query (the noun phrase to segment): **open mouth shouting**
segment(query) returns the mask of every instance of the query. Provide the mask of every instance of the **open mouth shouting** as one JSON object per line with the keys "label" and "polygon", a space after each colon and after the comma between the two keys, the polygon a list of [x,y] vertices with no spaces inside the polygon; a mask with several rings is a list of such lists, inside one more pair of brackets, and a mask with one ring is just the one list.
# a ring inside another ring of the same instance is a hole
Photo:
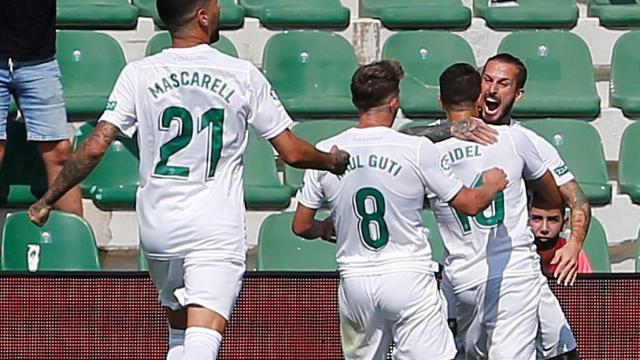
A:
{"label": "open mouth shouting", "polygon": [[482,108],[483,115],[485,118],[485,120],[495,120],[500,117],[501,113],[501,107],[502,103],[500,99],[495,95],[489,94],[490,95],[485,95],[484,100],[484,104]]}

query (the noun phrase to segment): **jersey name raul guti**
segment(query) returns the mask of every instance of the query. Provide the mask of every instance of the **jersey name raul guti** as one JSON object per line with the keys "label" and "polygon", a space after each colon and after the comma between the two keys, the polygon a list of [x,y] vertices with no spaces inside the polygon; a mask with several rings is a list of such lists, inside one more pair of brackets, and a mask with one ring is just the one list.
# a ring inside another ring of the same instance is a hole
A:
{"label": "jersey name raul guti", "polygon": [[439,162],[439,155],[434,145],[427,139],[403,134],[386,127],[354,128],[316,144],[318,149],[328,151],[334,144],[351,154],[350,163],[345,175],[337,176],[325,171],[307,170],[304,177],[304,184],[297,197],[301,204],[311,209],[320,209],[327,201],[336,228],[338,268],[342,276],[381,274],[399,271],[431,272],[438,269],[431,259],[431,250],[422,230],[421,212],[423,208],[424,198],[427,192],[435,193],[445,201],[451,200],[462,188],[462,183],[443,170]]}
{"label": "jersey name raul guti", "polygon": [[267,81],[257,68],[248,62],[225,55],[207,45],[200,45],[192,48],[168,49],[158,54],[127,64],[117,81],[101,120],[115,125],[126,135],[133,136],[137,129],[140,154],[140,184],[137,195],[137,208],[143,249],[151,258],[174,258],[194,247],[244,259],[245,220],[243,197],[243,166],[242,157],[247,145],[247,124],[261,138],[270,139],[287,129],[293,123]]}
{"label": "jersey name raul guti", "polygon": [[454,290],[458,292],[476,285],[490,278],[516,276],[534,273],[539,270],[539,264],[533,243],[533,236],[528,229],[528,219],[527,196],[524,180],[537,179],[544,175],[547,169],[540,155],[529,139],[522,131],[505,126],[493,126],[498,132],[498,143],[487,146],[452,138],[435,145],[442,155],[442,164],[450,164],[452,172],[468,187],[472,188],[482,185],[482,172],[498,166],[506,172],[508,179],[508,184],[505,190],[497,194],[490,206],[478,215],[471,217],[459,212],[433,195],[429,195],[431,206],[434,211],[446,249],[445,270]]}

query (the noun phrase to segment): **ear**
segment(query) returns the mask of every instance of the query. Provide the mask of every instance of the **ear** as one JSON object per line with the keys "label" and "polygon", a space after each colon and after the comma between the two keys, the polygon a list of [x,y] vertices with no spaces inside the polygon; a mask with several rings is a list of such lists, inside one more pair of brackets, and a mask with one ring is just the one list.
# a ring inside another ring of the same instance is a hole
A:
{"label": "ear", "polygon": [[392,96],[389,101],[389,106],[394,109],[398,109],[400,106],[400,102],[399,97],[395,96]]}
{"label": "ear", "polygon": [[207,27],[209,26],[209,21],[208,16],[205,11],[204,9],[199,9],[196,14],[196,18],[198,19],[198,23],[200,26]]}
{"label": "ear", "polygon": [[445,108],[440,96],[438,96],[438,102],[439,106],[442,111],[445,111]]}
{"label": "ear", "polygon": [[515,102],[517,102],[521,100],[524,96],[524,94],[525,90],[522,88],[520,89],[518,89],[516,93]]}

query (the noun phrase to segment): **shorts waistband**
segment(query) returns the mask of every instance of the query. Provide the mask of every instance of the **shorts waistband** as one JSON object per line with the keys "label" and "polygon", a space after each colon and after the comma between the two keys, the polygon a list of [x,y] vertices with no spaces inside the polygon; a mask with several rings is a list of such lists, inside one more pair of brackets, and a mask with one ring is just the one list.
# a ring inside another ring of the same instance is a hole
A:
{"label": "shorts waistband", "polygon": [[23,61],[8,57],[0,57],[0,69],[5,70],[14,70],[18,69],[22,67],[34,66],[46,63],[55,60],[54,56],[45,58],[41,59]]}

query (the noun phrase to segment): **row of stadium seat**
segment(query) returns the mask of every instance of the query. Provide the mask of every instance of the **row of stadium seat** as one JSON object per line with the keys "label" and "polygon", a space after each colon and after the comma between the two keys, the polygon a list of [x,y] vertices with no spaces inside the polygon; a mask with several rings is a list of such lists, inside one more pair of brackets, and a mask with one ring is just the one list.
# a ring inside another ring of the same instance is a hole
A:
{"label": "row of stadium seat", "polygon": [[[263,69],[287,109],[297,120],[316,117],[339,117],[356,118],[357,112],[352,104],[349,87],[350,79],[358,64],[353,48],[343,37],[329,32],[309,31],[297,31],[278,34],[270,38],[264,50]],[[512,53],[522,59],[528,67],[529,75],[525,99],[514,107],[514,115],[522,117],[572,117],[592,119],[600,113],[600,99],[596,90],[590,53],[584,41],[575,34],[562,31],[525,31],[511,33],[501,43],[499,51]],[[57,37],[57,57],[60,64],[67,111],[71,119],[95,119],[103,110],[112,87],[126,62],[122,49],[114,39],[106,34],[83,31],[59,31]],[[382,56],[399,60],[405,68],[407,74],[401,85],[403,111],[408,117],[431,118],[443,115],[438,105],[438,76],[448,66],[457,62],[477,64],[469,43],[457,35],[444,32],[416,31],[393,34],[385,43]],[[622,35],[614,48],[611,73],[611,105],[621,108],[627,117],[640,116],[640,82],[636,81],[640,74],[640,46],[640,30]],[[160,33],[149,41],[146,53],[151,54],[171,45],[167,33]],[[233,56],[237,56],[237,51],[231,42],[223,37],[214,47]],[[15,104],[11,111],[15,115]]]}
{"label": "row of stadium seat", "polygon": [[[34,226],[28,219],[27,213],[23,211],[9,215],[3,229],[0,262],[0,270],[28,270],[31,262],[31,270],[52,270],[88,271],[101,269],[100,257],[93,232],[88,223],[81,218],[74,215],[54,211],[46,225],[41,228]],[[265,219],[260,228],[257,256],[257,270],[270,271],[331,271],[336,270],[335,245],[321,240],[306,240],[296,236],[291,231],[292,212],[284,212],[271,215]],[[595,272],[610,272],[611,268],[606,236],[599,221],[593,217],[584,248]],[[422,213],[423,223],[429,230],[428,240],[431,245],[434,260],[442,264],[444,256],[444,246],[432,211],[427,209]],[[147,270],[146,262],[141,253],[138,259],[139,269]],[[318,213],[319,218],[327,217],[327,213]],[[637,271],[640,271],[640,259],[637,264]]]}
{"label": "row of stadium seat", "polygon": [[[243,26],[245,16],[259,19],[262,25],[270,29],[293,28],[323,28],[342,29],[348,27],[350,20],[350,11],[337,0],[239,0],[239,5],[233,0],[219,0],[221,8],[221,24],[224,29],[237,29]],[[472,11],[459,0],[393,0],[359,0],[360,17],[379,19],[385,27],[394,30],[445,28],[450,29],[465,29],[471,24]],[[58,0],[57,26],[64,29],[132,29],[136,27],[138,16],[153,18],[158,27],[162,27],[155,5],[156,0],[133,0],[133,5],[127,0]],[[525,28],[556,28],[567,29],[576,25],[579,13],[575,0],[517,0],[518,6],[491,6],[491,0],[473,0],[473,12],[476,16],[484,19],[491,28],[502,30],[509,30]],[[588,15],[599,18],[602,25],[613,28],[622,28],[640,25],[640,3],[636,0],[589,0]]]}
{"label": "row of stadium seat", "polygon": [[[612,189],[608,179],[606,164],[599,134],[588,122],[571,119],[537,119],[523,122],[526,126],[543,136],[557,148],[580,184],[591,204],[601,206],[611,202]],[[110,147],[99,165],[81,184],[84,197],[92,200],[98,208],[105,210],[133,209],[138,183],[138,152],[136,140],[119,136]],[[282,209],[288,206],[291,198],[302,184],[303,171],[284,165],[284,185],[280,180],[276,163],[270,143],[256,138],[251,131],[245,157],[245,200],[249,209]],[[12,121],[7,128],[9,132],[6,153],[6,159],[0,172],[0,203],[10,206],[24,206],[34,201],[36,197],[42,195],[46,188],[45,172],[35,146],[26,142],[24,124]],[[640,134],[640,122],[635,122],[625,130],[621,144],[618,180],[620,192],[629,195],[634,203],[640,204],[640,167],[637,160],[640,156],[640,149],[637,145]],[[356,121],[344,120],[312,120],[298,123],[292,130],[295,134],[313,143],[334,135],[356,125]],[[76,148],[92,131],[94,123],[86,123],[77,132],[73,142]],[[405,126],[423,125],[427,121],[416,121]]]}

